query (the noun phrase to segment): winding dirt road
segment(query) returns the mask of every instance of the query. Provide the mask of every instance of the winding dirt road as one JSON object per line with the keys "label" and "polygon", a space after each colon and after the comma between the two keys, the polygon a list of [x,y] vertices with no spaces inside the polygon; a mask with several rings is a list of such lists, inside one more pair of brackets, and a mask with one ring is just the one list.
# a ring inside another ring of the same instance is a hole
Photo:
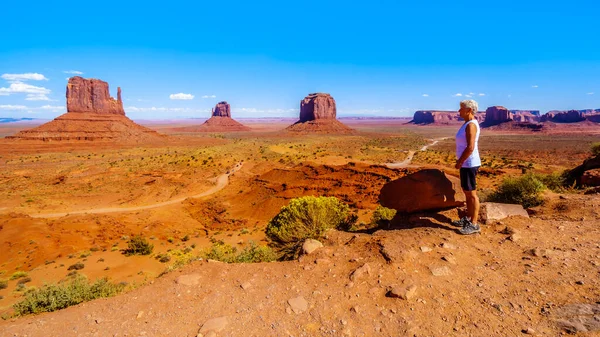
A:
{"label": "winding dirt road", "polygon": [[[407,155],[406,159],[400,162],[390,163],[386,163],[385,165],[390,168],[402,168],[409,167],[411,163],[413,158],[417,151],[413,150],[410,150]],[[434,139],[433,138],[431,143],[422,147],[419,151],[425,151],[430,147],[436,145],[438,142],[450,138],[448,137],[444,137],[442,138]]]}
{"label": "winding dirt road", "polygon": [[229,175],[237,171],[242,167],[242,163],[238,163],[227,173],[221,175],[216,178],[216,185],[208,190],[198,194],[179,198],[167,201],[144,206],[126,207],[119,207],[103,208],[84,210],[59,213],[51,213],[31,214],[30,216],[34,218],[55,218],[75,214],[98,214],[105,213],[128,212],[150,209],[156,208],[179,203],[189,198],[198,198],[207,196],[216,193],[225,187],[229,181]]}

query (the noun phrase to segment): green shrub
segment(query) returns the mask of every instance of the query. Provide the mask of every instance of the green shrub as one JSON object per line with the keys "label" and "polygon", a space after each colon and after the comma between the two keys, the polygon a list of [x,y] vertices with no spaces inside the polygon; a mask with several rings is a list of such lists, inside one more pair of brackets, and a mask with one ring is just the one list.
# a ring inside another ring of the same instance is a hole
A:
{"label": "green shrub", "polygon": [[16,271],[15,274],[14,272],[10,278],[10,280],[14,280],[20,278],[28,276],[27,272],[21,271]]}
{"label": "green shrub", "polygon": [[26,293],[23,300],[13,305],[15,311],[15,315],[22,316],[20,315],[34,314],[58,310],[87,301],[98,298],[114,296],[119,293],[124,289],[124,285],[110,283],[106,278],[100,279],[91,284],[88,281],[84,276],[78,275],[68,283],[62,284],[50,284]]}
{"label": "green shrub", "polygon": [[84,264],[80,262],[78,262],[74,264],[70,266],[69,266],[67,270],[80,270],[85,268]]}
{"label": "green shrub", "polygon": [[124,254],[128,256],[135,255],[148,255],[152,253],[154,245],[149,243],[146,239],[139,235],[132,238],[128,241],[128,248],[124,250]]}
{"label": "green shrub", "polygon": [[535,174],[535,173],[531,175],[544,184],[544,186],[554,192],[560,193],[564,191],[565,187],[565,180],[564,175],[559,173],[543,174]]}
{"label": "green shrub", "polygon": [[489,196],[489,201],[506,203],[519,204],[526,208],[537,206],[543,203],[543,200],[541,194],[545,187],[543,183],[533,174],[527,174],[517,178],[509,177],[504,179],[503,181],[496,191]]}
{"label": "green shrub", "polygon": [[378,205],[372,216],[371,223],[376,226],[381,227],[389,225],[389,224],[396,214],[397,210],[387,208],[380,205]]}
{"label": "green shrub", "polygon": [[596,142],[591,145],[591,151],[594,156],[596,156],[600,155],[600,142]]}
{"label": "green shrub", "polygon": [[8,280],[0,280],[0,290],[2,289],[6,289],[8,286]]}
{"label": "green shrub", "polygon": [[298,257],[303,242],[307,239],[320,239],[326,230],[334,228],[348,228],[349,218],[349,207],[335,197],[321,197],[307,196],[299,198],[292,199],[288,205],[281,208],[280,212],[268,223],[266,230],[266,234],[272,246],[279,250],[283,259],[292,259]]}
{"label": "green shrub", "polygon": [[276,254],[269,246],[260,246],[251,240],[249,244],[242,251],[238,251],[238,249],[228,244],[221,242],[214,243],[209,250],[200,255],[204,258],[229,263],[246,263],[269,262],[278,259]]}

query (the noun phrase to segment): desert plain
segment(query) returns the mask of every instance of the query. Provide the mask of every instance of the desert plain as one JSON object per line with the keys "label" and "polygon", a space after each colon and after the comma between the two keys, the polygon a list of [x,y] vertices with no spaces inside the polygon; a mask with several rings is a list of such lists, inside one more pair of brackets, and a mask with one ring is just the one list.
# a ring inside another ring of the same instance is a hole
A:
{"label": "desert plain", "polygon": [[[284,130],[296,120],[276,119],[238,120],[251,131],[198,133],[184,130],[200,122],[187,120],[138,122],[164,136],[144,141],[43,141],[0,139],[0,279],[6,279],[6,287],[0,290],[0,336],[476,336],[557,336],[565,334],[595,335],[599,333],[600,271],[600,196],[575,189],[543,192],[544,204],[528,209],[529,218],[515,216],[483,225],[481,235],[462,236],[447,222],[458,217],[457,209],[406,216],[381,229],[370,224],[381,188],[388,182],[424,168],[437,168],[455,177],[454,135],[460,124],[416,126],[407,119],[346,119],[339,120],[354,131],[350,133],[289,132]],[[478,182],[482,201],[507,177],[517,177],[530,172],[551,174],[574,168],[591,155],[590,146],[600,140],[600,126],[542,132],[482,129],[479,145],[483,162]],[[331,230],[325,235],[323,248],[295,260],[254,263],[226,263],[199,258],[215,244],[226,244],[241,250],[251,244],[267,245],[266,224],[293,198],[310,195],[338,197],[358,216],[356,231]],[[117,296],[84,303],[54,312],[14,318],[12,305],[20,301],[28,290],[70,280],[74,274],[83,274],[91,281],[105,277],[112,282],[126,284],[127,290]],[[151,255],[126,257],[123,253],[129,239],[139,234],[155,246]],[[1,124],[0,136],[8,136],[35,126],[35,122]],[[11,278],[16,272],[27,276]]]}

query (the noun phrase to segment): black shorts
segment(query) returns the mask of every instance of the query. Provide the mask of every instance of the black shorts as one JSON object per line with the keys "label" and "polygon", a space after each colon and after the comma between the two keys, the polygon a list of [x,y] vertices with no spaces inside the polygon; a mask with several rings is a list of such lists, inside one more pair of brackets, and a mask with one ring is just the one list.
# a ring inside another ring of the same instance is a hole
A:
{"label": "black shorts", "polygon": [[461,186],[464,191],[472,191],[476,189],[476,178],[479,167],[473,167],[471,168],[460,168],[460,176]]}

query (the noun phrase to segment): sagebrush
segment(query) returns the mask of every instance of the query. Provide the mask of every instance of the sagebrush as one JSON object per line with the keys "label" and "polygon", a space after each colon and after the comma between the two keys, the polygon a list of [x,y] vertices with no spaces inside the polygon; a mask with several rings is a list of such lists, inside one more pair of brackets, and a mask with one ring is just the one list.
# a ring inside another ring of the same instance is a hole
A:
{"label": "sagebrush", "polygon": [[504,179],[495,192],[489,195],[488,200],[494,202],[508,203],[515,204],[520,204],[526,208],[537,206],[543,203],[541,192],[546,188],[543,182],[534,174],[530,173],[517,178],[513,177],[508,177]]}

